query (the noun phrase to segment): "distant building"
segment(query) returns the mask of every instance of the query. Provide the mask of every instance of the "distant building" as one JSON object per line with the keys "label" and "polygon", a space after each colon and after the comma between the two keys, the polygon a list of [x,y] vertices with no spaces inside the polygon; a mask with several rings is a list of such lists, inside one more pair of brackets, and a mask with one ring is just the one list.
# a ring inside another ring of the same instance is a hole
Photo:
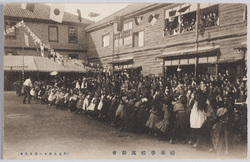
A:
{"label": "distant building", "polygon": [[[56,52],[65,57],[71,59],[78,59],[87,60],[87,53],[88,37],[84,30],[86,27],[95,22],[82,18],[81,23],[78,19],[78,16],[65,12],[64,14],[62,23],[58,23],[50,19],[50,6],[40,3],[35,3],[34,13],[21,8],[21,3],[6,3],[4,6],[4,29],[5,31],[17,24],[23,20],[27,27],[40,39],[42,43],[47,44]],[[4,90],[14,90],[14,82],[21,80],[29,75],[31,75],[43,78],[48,75],[51,71],[55,70],[66,73],[69,75],[73,72],[76,72],[71,75],[75,75],[77,71],[83,73],[87,70],[79,67],[72,63],[60,62],[60,66],[57,61],[47,59],[47,55],[51,53],[46,47],[44,51],[44,59],[41,55],[40,46],[35,44],[32,38],[23,27],[19,27],[9,34],[4,36],[4,85]],[[24,31],[28,36],[29,46],[25,46]],[[20,56],[18,57],[10,57],[12,56]],[[21,73],[25,71],[25,74]]]}
{"label": "distant building", "polygon": [[[81,59],[86,59],[87,49],[88,37],[84,30],[86,27],[95,22],[82,18],[82,22],[78,21],[78,16],[65,12],[62,23],[58,23],[50,19],[50,6],[40,3],[35,4],[34,12],[29,11],[21,8],[21,3],[6,3],[4,6],[4,28],[5,30],[23,20],[24,22],[37,37],[44,43],[48,43],[54,50],[67,57]],[[22,40],[24,35],[24,31],[22,27],[18,28],[20,29],[15,29],[15,32],[5,36],[4,43],[4,49],[5,55],[21,55],[36,56],[40,56],[41,54],[37,49],[31,37],[29,37],[29,47],[25,46]],[[22,45],[24,47],[24,51],[22,54]],[[45,51],[45,54],[48,54],[48,51]]]}
{"label": "distant building", "polygon": [[[84,30],[89,33],[88,50],[88,59],[92,61],[96,61],[100,63],[105,67],[113,66],[112,71],[117,72],[125,71],[130,72],[140,72],[144,75],[154,75],[159,76],[166,75],[170,76],[193,72],[195,76],[209,74],[215,76],[228,70],[235,76],[242,77],[244,71],[246,59],[247,25],[247,4],[230,4],[223,3],[217,4],[205,3],[201,4],[159,3],[149,3],[145,4],[140,3],[133,4],[111,15],[96,23],[90,25]],[[117,16],[121,16],[123,23],[122,31],[116,31],[117,27],[114,24],[114,20]]]}

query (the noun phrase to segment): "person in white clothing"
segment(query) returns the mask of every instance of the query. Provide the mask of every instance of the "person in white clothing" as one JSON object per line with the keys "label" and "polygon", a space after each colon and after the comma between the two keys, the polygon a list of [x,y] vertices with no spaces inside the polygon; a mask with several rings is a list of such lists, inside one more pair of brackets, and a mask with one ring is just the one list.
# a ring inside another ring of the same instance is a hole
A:
{"label": "person in white clothing", "polygon": [[31,77],[29,75],[29,79],[28,77],[23,84],[24,92],[23,104],[27,103],[26,102],[26,99],[28,99],[28,103],[30,104],[31,97],[30,92],[30,91],[33,86]]}

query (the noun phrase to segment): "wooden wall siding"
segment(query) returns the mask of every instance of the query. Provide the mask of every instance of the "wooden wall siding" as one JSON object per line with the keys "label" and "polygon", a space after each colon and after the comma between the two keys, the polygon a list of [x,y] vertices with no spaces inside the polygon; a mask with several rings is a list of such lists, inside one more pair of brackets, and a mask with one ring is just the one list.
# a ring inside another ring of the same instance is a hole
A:
{"label": "wooden wall siding", "polygon": [[[133,33],[135,32],[144,31],[144,47],[133,47],[132,44],[114,48],[115,53],[119,52],[120,57],[134,57],[134,61],[135,65],[142,65],[143,69],[142,74],[150,74],[153,70],[154,74],[161,73],[162,69],[161,60],[156,65],[155,57],[156,57],[163,52],[167,52],[183,50],[193,48],[195,47],[195,43],[196,35],[195,31],[191,31],[175,35],[169,36],[163,36],[164,23],[165,15],[165,10],[171,8],[167,6],[142,14],[143,19],[140,25],[135,25],[133,18],[127,19],[126,21],[133,21]],[[221,50],[221,58],[224,58],[234,56],[233,46],[240,45],[241,43],[246,41],[247,25],[246,21],[243,20],[244,4],[219,4],[219,11],[220,25],[208,28],[200,31],[199,36],[199,46],[211,46],[213,42],[216,45],[220,45]],[[93,40],[89,42],[89,46],[88,51],[92,54],[88,57],[101,57],[101,62],[102,60],[104,65],[108,62],[112,61],[113,44],[112,39],[113,41],[112,33],[113,27],[108,27],[101,30],[95,31],[90,33],[90,39]],[[106,32],[110,32],[110,46],[105,48],[101,47],[102,44],[101,39],[103,34]],[[155,25],[151,25],[148,21],[148,17],[152,14],[160,14],[160,15]],[[156,49],[147,49],[154,47]]]}
{"label": "wooden wall siding", "polygon": [[[111,26],[109,27],[107,27],[100,30],[95,31],[89,34],[88,51],[88,57],[90,58],[94,58],[102,56],[112,55],[113,49],[113,31],[113,27]],[[109,46],[105,47],[102,47],[102,39],[103,35],[104,35],[108,34],[109,32]]]}
{"label": "wooden wall siding", "polygon": [[[18,55],[33,56],[41,56],[41,52],[36,49],[26,49],[25,47],[22,54],[22,49],[20,48],[16,49],[11,47],[5,47],[4,50],[4,54],[6,54],[6,52],[14,52],[14,50],[17,54]],[[58,51],[60,54],[68,57],[68,54],[78,54],[78,58],[81,59],[87,59],[87,52],[73,51]],[[48,53],[46,49],[45,51],[45,56],[46,58]]]}
{"label": "wooden wall siding", "polygon": [[229,24],[233,22],[235,23],[237,22],[241,22],[243,19],[244,4],[240,4],[234,3],[236,4],[220,4],[219,7],[220,19],[220,23],[225,24]]}
{"label": "wooden wall siding", "polygon": [[[49,24],[41,23],[25,22],[25,23],[35,35],[39,38],[40,38],[43,43],[49,43],[52,48],[57,49],[73,49],[86,50],[87,48],[87,41],[88,43],[87,35],[83,29],[87,26],[85,25],[78,26],[74,25],[70,26],[69,25],[59,24]],[[5,37],[4,44],[6,45],[16,47],[22,47],[22,40],[24,29],[25,28],[20,27],[17,31],[16,39],[6,39]],[[48,26],[51,26],[58,26],[58,30],[59,42],[48,42]],[[68,43],[68,27],[74,27],[78,28],[78,43]],[[29,44],[31,47],[35,47],[35,46],[31,37],[26,33],[29,37]],[[13,22],[10,20],[6,20],[11,22]],[[16,23],[18,23],[17,20]]]}

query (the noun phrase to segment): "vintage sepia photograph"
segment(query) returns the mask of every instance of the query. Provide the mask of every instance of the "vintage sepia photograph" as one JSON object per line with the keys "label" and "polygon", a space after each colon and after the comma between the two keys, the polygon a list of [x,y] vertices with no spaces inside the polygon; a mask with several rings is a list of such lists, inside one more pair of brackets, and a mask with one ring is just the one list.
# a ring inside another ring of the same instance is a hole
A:
{"label": "vintage sepia photograph", "polygon": [[3,159],[10,159],[248,159],[247,94],[247,4],[243,3],[147,3],[142,3],[4,3],[4,42],[3,67],[4,71],[3,136]]}

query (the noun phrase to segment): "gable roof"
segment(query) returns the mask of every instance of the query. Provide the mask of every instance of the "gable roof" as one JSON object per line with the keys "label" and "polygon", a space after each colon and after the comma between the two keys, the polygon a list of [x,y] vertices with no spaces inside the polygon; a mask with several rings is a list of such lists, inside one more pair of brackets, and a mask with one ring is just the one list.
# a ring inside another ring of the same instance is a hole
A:
{"label": "gable roof", "polygon": [[148,7],[155,5],[157,5],[157,3],[134,3],[132,4],[131,4],[124,8],[118,11],[95,23],[90,25],[85,29],[88,30],[89,30],[96,27],[106,23],[110,21],[113,21],[114,20],[114,16],[124,16],[130,14],[134,12],[136,12]]}
{"label": "gable roof", "polygon": [[[35,6],[34,11],[33,13],[27,10],[21,8],[21,3],[5,3],[4,6],[4,16],[15,17],[20,17],[33,19],[44,20],[49,20],[53,21],[50,18],[50,9],[51,7],[45,4],[41,3],[36,3]],[[84,18],[82,18],[82,22],[79,22],[78,18],[79,17],[75,15],[67,12],[64,12],[63,22],[72,22],[76,23],[91,24],[95,22]]]}

